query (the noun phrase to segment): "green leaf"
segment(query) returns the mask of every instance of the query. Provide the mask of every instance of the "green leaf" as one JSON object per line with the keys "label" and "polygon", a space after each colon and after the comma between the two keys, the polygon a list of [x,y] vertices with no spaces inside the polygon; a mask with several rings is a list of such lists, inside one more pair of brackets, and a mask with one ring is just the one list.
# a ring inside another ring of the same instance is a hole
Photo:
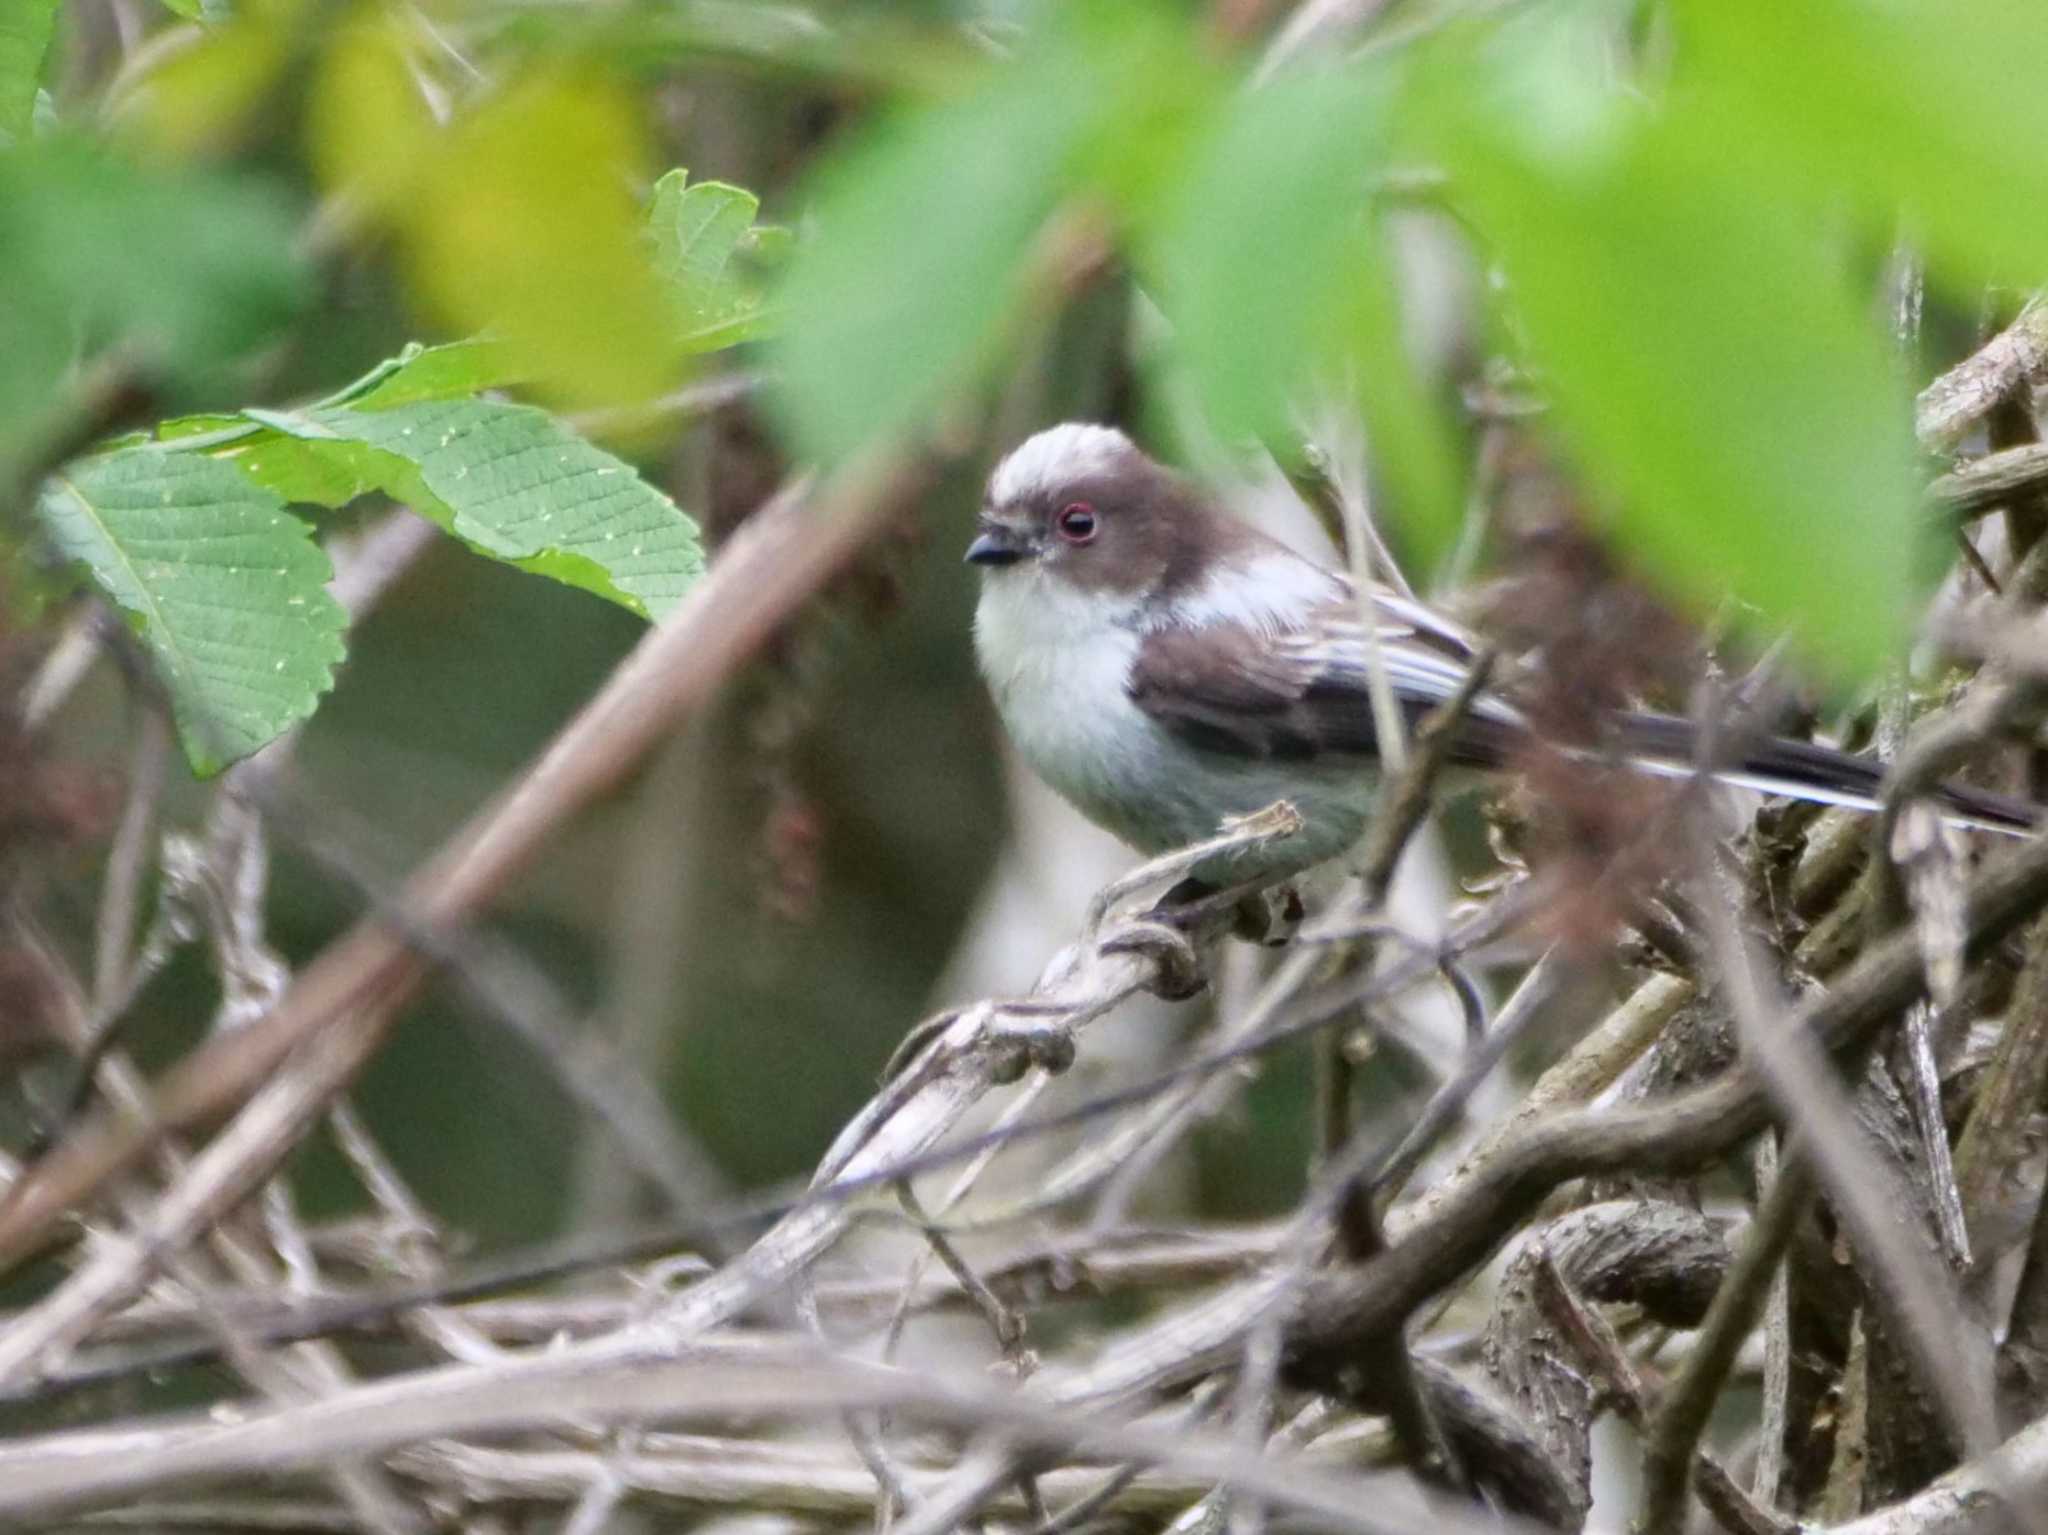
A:
{"label": "green leaf", "polygon": [[487,331],[508,343],[537,388],[559,401],[607,405],[636,403],[662,391],[675,375],[678,354],[665,286],[653,270],[632,185],[643,174],[644,136],[637,105],[615,79],[559,72],[533,75],[490,97],[427,146],[407,196],[390,211],[413,290],[442,320],[460,333]]}
{"label": "green leaf", "polygon": [[766,328],[765,296],[759,280],[745,270],[745,256],[757,242],[750,240],[760,200],[744,189],[721,182],[688,183],[686,170],[675,169],[662,176],[653,189],[648,217],[656,270],[666,281],[681,319],[681,343],[685,352],[708,352],[752,338]]}
{"label": "green leaf", "polygon": [[1189,367],[1211,420],[1224,432],[1283,445],[1298,437],[1319,388],[1362,393],[1371,444],[1398,491],[1397,515],[1431,545],[1443,545],[1456,527],[1463,499],[1456,451],[1442,413],[1428,397],[1406,349],[1384,238],[1367,213],[1370,173],[1388,161],[1389,89],[1376,74],[1355,70],[1290,77],[1237,97],[1211,142],[1197,152],[1147,247],[1157,296],[1173,324],[1180,359]]}
{"label": "green leaf", "polygon": [[0,151],[9,148],[29,135],[34,119],[41,72],[53,31],[57,0],[10,0],[0,8]]}
{"label": "green leaf", "polygon": [[1887,240],[1900,225],[1934,254],[1936,275],[1946,263],[1973,279],[2037,285],[2048,275],[2048,158],[2037,151],[2048,139],[2048,95],[2041,73],[2048,56],[2048,11],[2035,0],[1978,0],[1959,6],[1878,3],[1874,0],[1684,0],[1678,7],[1680,78],[1674,105],[1708,116],[1722,144],[1769,173],[1801,170],[1816,198],[1850,192]]}
{"label": "green leaf", "polygon": [[322,6],[303,0],[202,0],[197,18],[207,29],[193,46],[166,51],[125,106],[122,124],[161,158],[184,160],[222,154],[243,136],[308,43],[307,25]]}
{"label": "green leaf", "polygon": [[[137,434],[141,441],[173,442],[182,438],[245,429],[250,425],[246,418],[240,414],[218,413],[199,413],[191,415],[168,418],[156,424],[152,433]],[[114,444],[102,444],[103,449]]]}
{"label": "green leaf", "polygon": [[549,414],[533,407],[476,400],[424,401],[374,410],[334,406],[300,413],[266,412],[259,418],[274,430],[228,451],[246,474],[285,499],[338,506],[374,488],[402,500],[483,554],[608,598],[644,616],[658,618],[671,609],[703,570],[703,553],[695,523],[623,462],[586,442]]}
{"label": "green leaf", "polygon": [[367,388],[352,387],[341,397],[360,410],[374,410],[427,401],[465,397],[485,390],[525,382],[528,375],[514,349],[502,341],[489,338],[474,338],[432,347],[411,344],[395,359],[369,374]]}
{"label": "green leaf", "polygon": [[281,501],[227,464],[199,455],[142,447],[78,461],[47,482],[36,505],[40,522],[63,555],[81,562],[135,628],[154,659],[170,697],[185,752],[195,772],[207,775],[256,750],[311,713],[343,654],[344,613],[324,589],[332,569],[303,522],[286,512]]}
{"label": "green leaf", "polygon": [[302,274],[292,250],[294,225],[286,206],[253,180],[148,171],[61,139],[39,139],[0,157],[0,372],[0,465],[32,441],[57,392],[58,375],[76,355],[116,343],[134,368],[174,383],[205,385],[230,360],[266,338],[297,304]]}
{"label": "green leaf", "polygon": [[287,317],[303,293],[302,273],[291,249],[296,228],[288,206],[271,188],[251,179],[147,171],[74,144],[40,142],[0,161],[0,270],[77,311],[83,326],[117,333],[143,364],[185,379],[202,378],[223,360],[246,350]]}
{"label": "green leaf", "polygon": [[1147,5],[1050,7],[1046,27],[964,98],[889,114],[823,168],[812,185],[818,237],[796,257],[783,294],[785,322],[776,346],[777,405],[800,453],[831,464],[873,439],[928,423],[963,386],[971,385],[1020,295],[1020,279],[1034,240],[1065,192],[1086,181],[1084,156],[1128,102],[1133,85],[1153,77],[1162,39]]}
{"label": "green leaf", "polygon": [[1530,12],[1529,22],[1452,38],[1415,97],[1455,183],[1457,200],[1505,271],[1507,299],[1554,399],[1559,427],[1607,497],[1621,546],[1673,589],[1707,604],[1734,592],[1839,670],[1865,676],[1895,653],[1907,604],[1915,500],[1905,398],[1895,370],[1809,210],[1728,157],[1708,124],[1678,112],[1655,118],[1571,68],[1545,18]]}

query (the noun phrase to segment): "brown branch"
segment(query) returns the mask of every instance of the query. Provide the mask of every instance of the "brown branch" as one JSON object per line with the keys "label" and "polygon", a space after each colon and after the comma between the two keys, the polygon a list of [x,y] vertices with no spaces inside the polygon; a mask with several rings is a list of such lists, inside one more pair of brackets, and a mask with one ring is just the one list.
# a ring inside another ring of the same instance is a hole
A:
{"label": "brown branch", "polygon": [[1682,1524],[1688,1476],[1696,1462],[1700,1437],[1741,1344],[1752,1331],[1795,1228],[1810,1208],[1814,1186],[1810,1172],[1796,1153],[1786,1157],[1737,1258],[1720,1287],[1682,1368],[1645,1431],[1643,1521],[1646,1529],[1678,1528]]}
{"label": "brown branch", "polygon": [[[1659,1401],[1604,1318],[1584,1305],[1559,1264],[1546,1258],[1534,1276],[1538,1302],[1574,1356],[1583,1363],[1623,1416],[1639,1432],[1644,1432],[1659,1410]],[[1717,1458],[1701,1448],[1694,1455],[1694,1474],[1703,1503],[1731,1535],[1794,1535],[1794,1525],[1743,1491]],[[1642,1528],[1656,1529],[1644,1518]]]}

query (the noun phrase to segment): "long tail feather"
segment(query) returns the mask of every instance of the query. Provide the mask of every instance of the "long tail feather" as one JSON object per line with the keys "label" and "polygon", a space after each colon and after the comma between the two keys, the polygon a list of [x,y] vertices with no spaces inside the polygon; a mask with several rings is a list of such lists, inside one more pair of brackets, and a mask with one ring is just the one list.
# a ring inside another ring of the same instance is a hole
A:
{"label": "long tail feather", "polygon": [[[1868,810],[1877,810],[1884,766],[1869,759],[1813,743],[1776,737],[1751,744],[1737,763],[1716,773],[1722,781],[1761,792],[1818,803]],[[1623,720],[1622,740],[1634,763],[1644,771],[1666,776],[1687,776],[1696,771],[1697,730],[1692,722],[1667,715],[1633,714]],[[2042,808],[2016,798],[1962,784],[1946,784],[1934,795],[1954,821],[1974,828],[2015,835],[2030,831],[2040,824]]]}

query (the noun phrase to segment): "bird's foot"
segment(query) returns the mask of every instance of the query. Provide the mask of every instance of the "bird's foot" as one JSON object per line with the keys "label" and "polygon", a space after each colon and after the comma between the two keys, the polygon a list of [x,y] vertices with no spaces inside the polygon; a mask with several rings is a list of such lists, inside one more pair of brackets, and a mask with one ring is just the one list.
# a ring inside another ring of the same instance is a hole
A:
{"label": "bird's foot", "polygon": [[1233,910],[1233,933],[1249,942],[1280,948],[1290,942],[1306,915],[1306,909],[1298,890],[1292,884],[1283,884],[1243,897]]}
{"label": "bird's foot", "polygon": [[1158,906],[1151,914],[1125,923],[1101,945],[1106,952],[1136,952],[1152,958],[1157,972],[1147,988],[1166,1001],[1181,1001],[1196,995],[1208,985],[1196,947],[1178,923],[1157,918]]}

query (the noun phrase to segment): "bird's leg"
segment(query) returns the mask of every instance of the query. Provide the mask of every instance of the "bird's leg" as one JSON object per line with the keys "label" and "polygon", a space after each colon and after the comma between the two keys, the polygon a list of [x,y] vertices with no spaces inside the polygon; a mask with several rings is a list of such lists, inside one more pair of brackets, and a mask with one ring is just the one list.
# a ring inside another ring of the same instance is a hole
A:
{"label": "bird's leg", "polygon": [[1165,891],[1145,913],[1147,919],[1179,927],[1192,926],[1208,913],[1205,903],[1217,894],[1221,887],[1193,876],[1186,876]]}
{"label": "bird's leg", "polygon": [[1187,930],[1178,921],[1158,919],[1148,913],[1124,923],[1102,943],[1103,950],[1111,952],[1141,952],[1154,960],[1156,975],[1146,988],[1166,1001],[1181,1001],[1196,995],[1208,985],[1199,954]]}
{"label": "bird's leg", "polygon": [[1284,884],[1247,895],[1238,901],[1233,914],[1233,933],[1244,940],[1270,947],[1281,947],[1289,943],[1306,913],[1305,906],[1297,889],[1291,884]]}
{"label": "bird's leg", "polygon": [[1105,945],[1108,949],[1141,951],[1155,958],[1159,973],[1149,989],[1167,1001],[1184,1000],[1200,992],[1208,984],[1192,937],[1217,910],[1219,887],[1191,876],[1178,881],[1139,915],[1123,923]]}
{"label": "bird's leg", "polygon": [[1249,941],[1277,946],[1287,943],[1307,912],[1297,888],[1290,883],[1242,895],[1231,894],[1218,885],[1190,876],[1171,887],[1143,914],[1145,919],[1189,932],[1226,911],[1231,915],[1233,934]]}

